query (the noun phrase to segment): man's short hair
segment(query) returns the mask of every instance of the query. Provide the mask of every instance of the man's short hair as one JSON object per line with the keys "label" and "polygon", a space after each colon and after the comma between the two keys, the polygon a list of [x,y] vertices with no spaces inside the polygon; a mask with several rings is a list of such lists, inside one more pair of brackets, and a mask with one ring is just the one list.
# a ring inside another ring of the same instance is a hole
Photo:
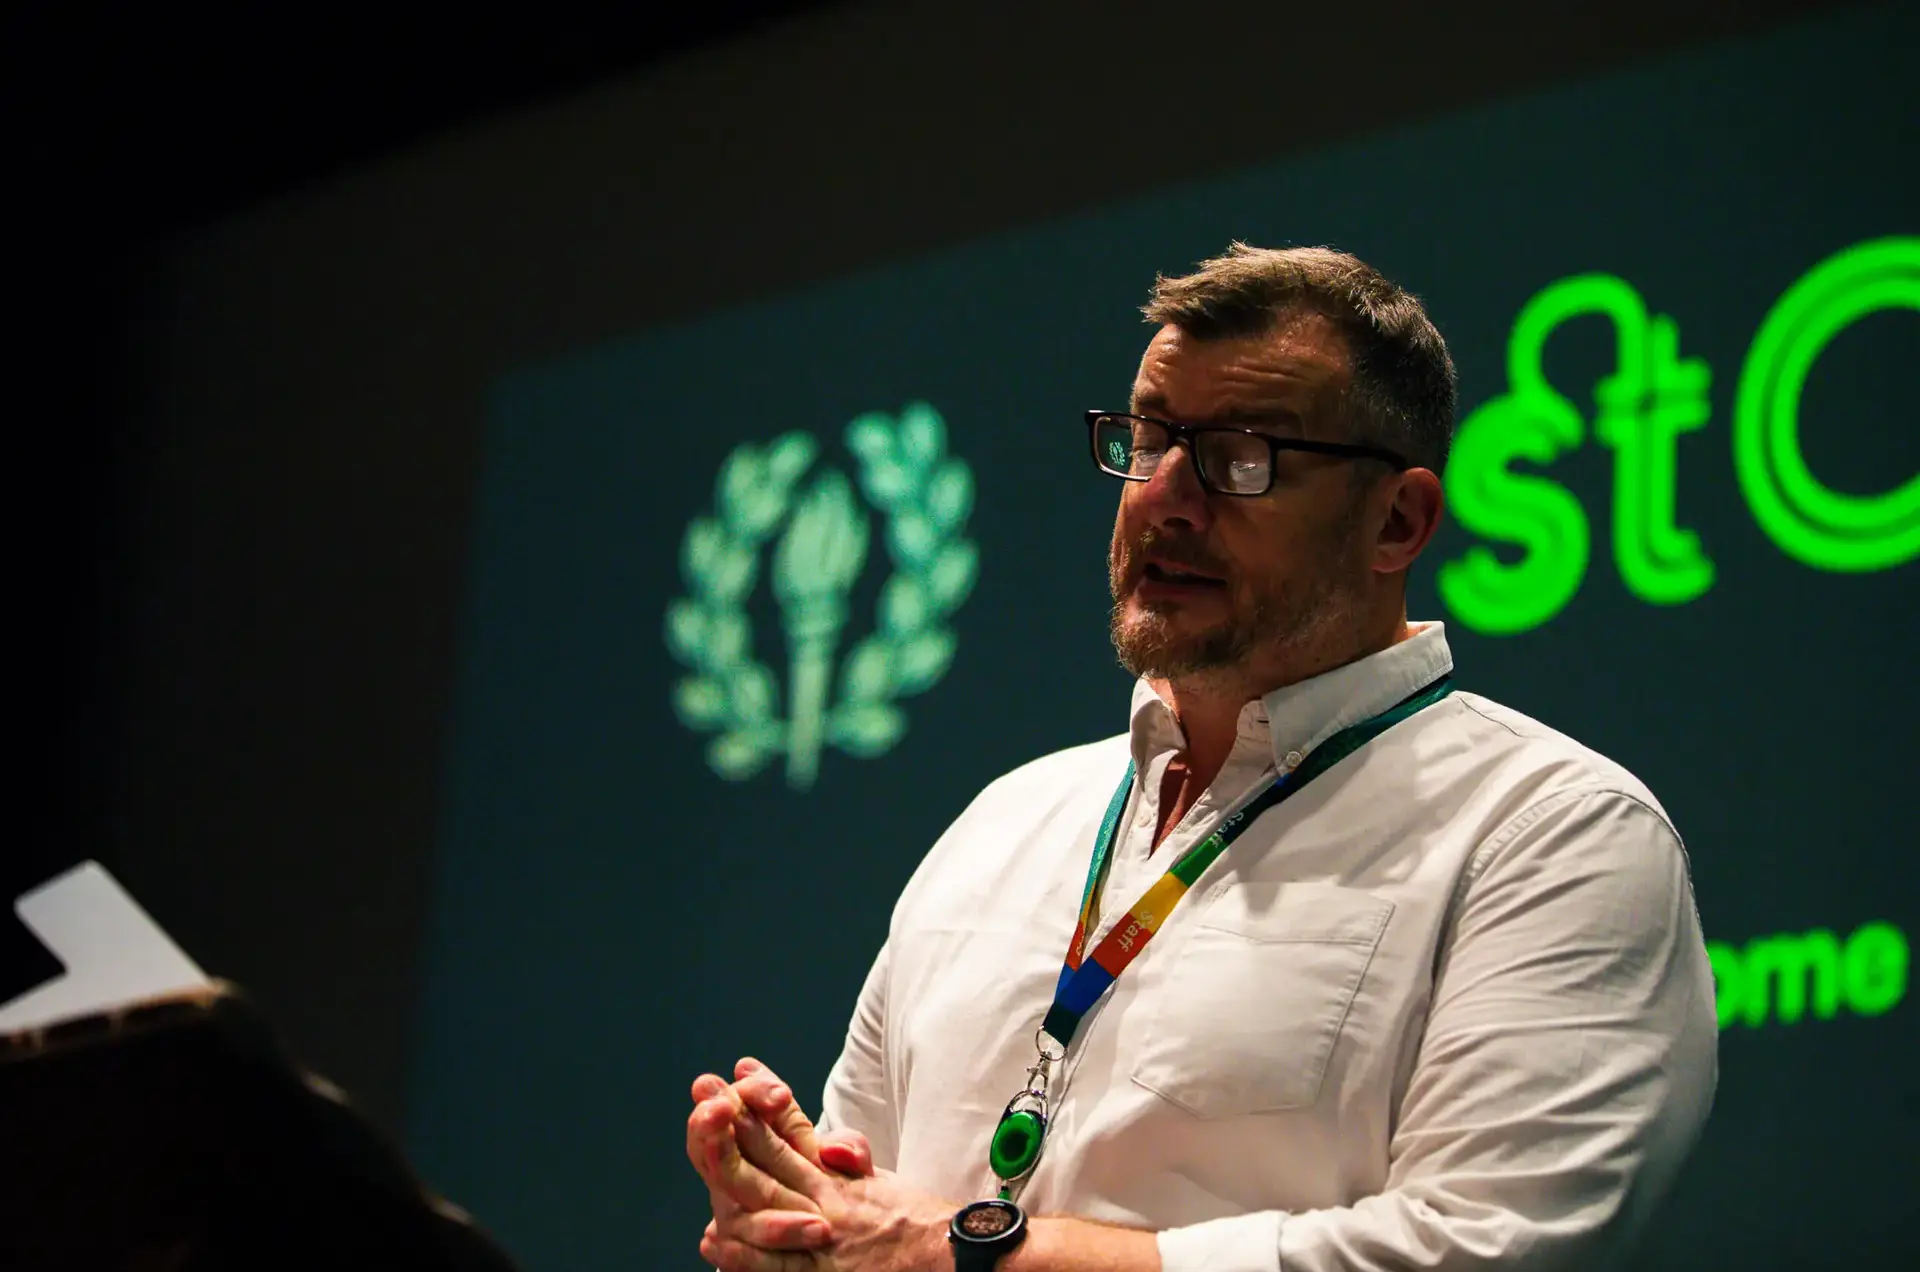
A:
{"label": "man's short hair", "polygon": [[1456,373],[1446,345],[1417,298],[1353,255],[1320,246],[1266,250],[1235,241],[1224,255],[1201,262],[1194,272],[1176,277],[1158,276],[1143,312],[1154,325],[1170,324],[1200,340],[1239,338],[1272,331],[1288,314],[1314,311],[1334,322],[1346,339],[1352,379],[1346,422],[1355,439],[1397,451],[1413,465],[1441,473],[1453,438],[1456,404]]}

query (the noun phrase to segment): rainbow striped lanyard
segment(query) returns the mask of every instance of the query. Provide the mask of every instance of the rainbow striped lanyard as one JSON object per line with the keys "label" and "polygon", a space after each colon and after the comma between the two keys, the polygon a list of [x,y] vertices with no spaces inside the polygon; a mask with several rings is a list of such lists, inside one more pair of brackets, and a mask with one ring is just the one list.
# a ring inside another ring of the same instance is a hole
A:
{"label": "rainbow striped lanyard", "polygon": [[1133,790],[1136,768],[1131,761],[1107,808],[1094,847],[1077,922],[1067,950],[1052,1003],[1035,1038],[1039,1061],[1029,1070],[1026,1088],[1009,1103],[990,1144],[990,1167],[1003,1184],[999,1195],[1010,1200],[1014,1186],[1032,1173],[1043,1147],[1048,1113],[1048,1085],[1054,1066],[1062,1062],[1086,1014],[1148,943],[1176,905],[1207,868],[1260,817],[1304,789],[1314,779],[1382,733],[1453,692],[1451,676],[1443,676],[1386,711],[1334,734],[1292,769],[1227,817],[1203,840],[1188,850],[1141,896],[1088,957],[1085,949],[1123,814]]}

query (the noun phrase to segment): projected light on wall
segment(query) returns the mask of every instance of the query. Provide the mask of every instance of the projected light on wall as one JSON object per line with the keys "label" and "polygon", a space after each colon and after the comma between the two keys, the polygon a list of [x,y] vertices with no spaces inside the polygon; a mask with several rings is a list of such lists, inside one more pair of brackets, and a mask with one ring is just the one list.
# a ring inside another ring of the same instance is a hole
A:
{"label": "projected light on wall", "polygon": [[1736,1024],[1757,1027],[1774,1020],[1787,1025],[1800,1021],[1810,1008],[1814,1019],[1833,1020],[1844,1009],[1850,1014],[1868,1017],[1884,1015],[1903,999],[1907,985],[1910,946],[1904,933],[1891,923],[1875,922],[1862,925],[1843,940],[1828,929],[1760,938],[1737,948],[1723,941],[1706,942],[1715,980],[1717,1017],[1722,1030]]}
{"label": "projected light on wall", "polygon": [[[1677,524],[1678,438],[1709,425],[1710,368],[1682,354],[1677,319],[1650,311],[1636,288],[1614,275],[1595,273],[1566,278],[1544,288],[1522,309],[1507,346],[1508,392],[1480,406],[1462,421],[1446,478],[1450,509],[1462,525],[1480,538],[1517,547],[1519,559],[1505,562],[1490,546],[1477,545],[1442,566],[1436,580],[1442,601],[1459,622],[1490,636],[1520,634],[1552,620],[1578,592],[1590,563],[1588,512],[1570,490],[1544,474],[1514,471],[1515,460],[1544,468],[1583,445],[1588,427],[1575,403],[1548,383],[1542,367],[1544,345],[1559,327],[1578,316],[1603,315],[1614,323],[1618,368],[1594,387],[1593,436],[1616,453],[1612,517],[1614,562],[1628,591],[1652,605],[1675,605],[1695,599],[1712,587],[1716,571],[1695,533]],[[1808,469],[1799,442],[1799,401],[1810,367],[1835,336],[1863,317],[1890,308],[1920,309],[1920,237],[1890,237],[1845,248],[1814,267],[1782,295],[1762,323],[1741,371],[1732,429],[1735,477],[1758,524],[1784,553],[1817,570],[1862,572],[1888,569],[1920,555],[1920,474],[1884,493],[1862,497],[1831,490]]]}
{"label": "projected light on wall", "polygon": [[[813,787],[825,746],[863,759],[885,754],[908,729],[900,698],[923,692],[939,681],[953,661],[958,638],[948,619],[973,589],[978,569],[978,548],[964,535],[974,496],[973,474],[964,461],[948,453],[946,423],[932,405],[913,402],[896,418],[884,412],[863,413],[845,428],[845,444],[858,462],[858,490],[885,518],[882,535],[894,569],[880,593],[877,630],[852,645],[840,667],[838,695],[830,693],[851,591],[867,564],[871,526],[845,475],[826,467],[802,490],[819,445],[807,431],[791,431],[763,445],[743,443],[730,454],[719,472],[713,514],[693,520],[683,540],[680,564],[690,592],[670,603],[664,627],[668,649],[693,672],[673,689],[675,712],[683,726],[719,735],[706,748],[711,770],[730,781],[753,777],[775,754],[785,754],[787,785],[799,791]],[[772,584],[790,657],[783,717],[775,675],[757,659],[746,604],[759,575],[761,549],[784,528],[773,555]]]}

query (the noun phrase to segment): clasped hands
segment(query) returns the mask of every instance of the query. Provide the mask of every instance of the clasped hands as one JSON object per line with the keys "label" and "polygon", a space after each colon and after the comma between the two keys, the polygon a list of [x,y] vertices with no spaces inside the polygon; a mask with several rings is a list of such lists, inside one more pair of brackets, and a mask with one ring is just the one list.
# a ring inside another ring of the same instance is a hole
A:
{"label": "clasped hands", "polygon": [[742,1059],[731,1084],[713,1073],[700,1076],[691,1087],[695,1106],[688,1122],[687,1149],[691,1162],[708,1186],[713,1215],[700,1244],[701,1257],[723,1272],[927,1272],[952,1266],[946,1233],[957,1204],[908,1187],[873,1167],[870,1145],[858,1131],[818,1133],[778,1076],[753,1059]]}

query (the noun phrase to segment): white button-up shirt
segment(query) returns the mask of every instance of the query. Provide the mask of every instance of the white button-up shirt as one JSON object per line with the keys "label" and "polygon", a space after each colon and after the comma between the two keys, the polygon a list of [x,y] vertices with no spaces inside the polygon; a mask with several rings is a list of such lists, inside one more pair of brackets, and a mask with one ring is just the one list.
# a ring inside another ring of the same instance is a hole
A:
{"label": "white button-up shirt", "polygon": [[[1079,1029],[1059,1080],[1044,1154],[1020,1199],[1031,1214],[1067,1213],[1155,1231],[1166,1272],[1368,1272],[1372,1270],[1611,1266],[1668,1186],[1706,1118],[1717,1076],[1713,984],[1680,839],[1651,792],[1623,768],[1523,715],[1459,691],[1386,732],[1257,821],[1200,878]],[[878,1165],[940,1195],[967,1200],[993,1195],[987,1144],[1008,1099],[1022,1088],[1075,918],[1096,831],[1131,755],[1138,769],[1089,949],[1169,865],[1239,806],[1338,730],[1385,710],[1452,669],[1443,627],[1434,622],[1390,649],[1247,704],[1230,758],[1208,792],[1155,850],[1161,775],[1183,742],[1173,715],[1147,683],[1135,687],[1130,734],[1042,757],[990,784],[934,846],[902,894],[825,1090],[823,1125],[865,1132]]]}

